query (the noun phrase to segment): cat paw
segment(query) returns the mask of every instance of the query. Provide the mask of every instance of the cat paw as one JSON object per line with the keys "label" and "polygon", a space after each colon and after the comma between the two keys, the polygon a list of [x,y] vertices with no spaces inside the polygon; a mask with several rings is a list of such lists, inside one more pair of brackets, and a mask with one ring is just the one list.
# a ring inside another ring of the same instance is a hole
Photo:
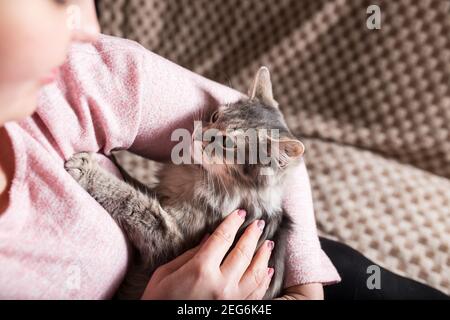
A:
{"label": "cat paw", "polygon": [[89,153],[83,152],[74,155],[66,162],[64,166],[66,170],[77,182],[81,182],[84,176],[85,178],[93,168],[95,163],[91,154]]}

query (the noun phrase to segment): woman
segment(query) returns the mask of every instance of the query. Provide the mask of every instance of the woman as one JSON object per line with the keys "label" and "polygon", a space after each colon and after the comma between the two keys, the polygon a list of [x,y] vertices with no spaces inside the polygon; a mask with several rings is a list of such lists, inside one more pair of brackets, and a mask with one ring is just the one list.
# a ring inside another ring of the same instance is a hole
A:
{"label": "woman", "polygon": [[[76,184],[64,170],[63,163],[75,153],[82,151],[95,152],[106,169],[117,172],[107,157],[113,149],[126,149],[156,160],[168,159],[171,149],[170,134],[175,128],[188,127],[193,115],[221,104],[239,99],[239,93],[187,71],[129,41],[99,35],[93,0],[17,0],[0,2],[0,281],[0,298],[65,298],[100,299],[112,297],[124,276],[131,251],[122,232],[106,212]],[[262,299],[275,271],[267,266],[272,244],[268,241],[254,254],[263,223],[257,221],[250,225],[226,259],[220,264],[245,217],[245,211],[237,210],[225,219],[215,232],[196,247],[155,271],[142,299]],[[338,282],[340,278],[333,265],[322,250],[317,236],[307,173],[303,162],[293,178],[283,206],[297,223],[296,228],[289,236],[284,299],[323,299],[323,285]],[[330,286],[326,297],[356,297],[351,290],[358,290],[363,278],[351,280],[355,268],[364,267],[367,262],[361,255],[335,243],[323,240],[324,246],[342,266],[351,258],[354,263],[350,268],[342,268],[345,286]],[[391,282],[404,281],[393,275]],[[427,290],[419,285],[419,294]]]}

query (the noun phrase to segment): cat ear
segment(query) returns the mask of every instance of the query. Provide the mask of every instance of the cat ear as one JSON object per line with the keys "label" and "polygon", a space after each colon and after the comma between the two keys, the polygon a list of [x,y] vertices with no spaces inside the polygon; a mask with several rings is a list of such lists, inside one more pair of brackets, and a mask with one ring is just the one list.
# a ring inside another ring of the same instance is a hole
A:
{"label": "cat ear", "polygon": [[303,143],[298,140],[294,139],[281,139],[278,143],[279,151],[277,159],[280,166],[282,168],[286,167],[289,163],[300,158],[304,154],[305,150]]}
{"label": "cat ear", "polygon": [[271,106],[278,109],[278,102],[274,100],[273,96],[273,92],[271,78],[269,69],[266,67],[261,67],[257,73],[252,87],[250,88],[249,95],[250,99],[254,99],[256,98],[266,105]]}

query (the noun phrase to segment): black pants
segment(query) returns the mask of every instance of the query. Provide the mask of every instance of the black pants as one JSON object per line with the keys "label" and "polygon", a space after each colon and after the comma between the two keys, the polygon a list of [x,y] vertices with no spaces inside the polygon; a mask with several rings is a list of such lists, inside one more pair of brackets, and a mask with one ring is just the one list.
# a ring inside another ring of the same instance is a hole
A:
{"label": "black pants", "polygon": [[[323,249],[330,258],[338,271],[342,279],[341,283],[324,287],[325,297],[326,300],[378,300],[401,299],[424,299],[428,300],[432,299],[445,300],[450,299],[450,297],[437,290],[410,279],[402,277],[380,267],[379,287],[371,290],[367,286],[368,279],[374,273],[368,273],[367,269],[375,264],[360,253],[346,245],[323,238],[320,239]],[[376,282],[369,281],[372,285]]]}

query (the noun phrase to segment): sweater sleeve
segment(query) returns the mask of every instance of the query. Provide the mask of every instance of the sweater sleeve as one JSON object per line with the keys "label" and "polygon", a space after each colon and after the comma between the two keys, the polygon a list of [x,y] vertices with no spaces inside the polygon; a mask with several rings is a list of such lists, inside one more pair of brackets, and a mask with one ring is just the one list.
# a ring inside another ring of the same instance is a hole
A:
{"label": "sweater sleeve", "polygon": [[[169,160],[172,147],[171,136],[174,129],[192,127],[192,120],[208,110],[222,104],[234,102],[243,97],[241,93],[200,76],[153,53],[130,41],[104,36],[93,46],[81,46],[72,50],[66,69],[63,88],[81,127],[79,135],[72,135],[72,145],[66,153],[68,157],[72,152],[87,151],[101,152],[107,155],[113,150],[126,149],[152,160]],[[339,277],[331,262],[321,249],[317,234],[309,182],[305,166],[303,162],[298,168],[290,183],[284,206],[295,222],[295,229],[288,237],[287,272],[286,286],[316,282],[329,283],[339,281]],[[78,92],[79,97],[73,95],[72,91]]]}

